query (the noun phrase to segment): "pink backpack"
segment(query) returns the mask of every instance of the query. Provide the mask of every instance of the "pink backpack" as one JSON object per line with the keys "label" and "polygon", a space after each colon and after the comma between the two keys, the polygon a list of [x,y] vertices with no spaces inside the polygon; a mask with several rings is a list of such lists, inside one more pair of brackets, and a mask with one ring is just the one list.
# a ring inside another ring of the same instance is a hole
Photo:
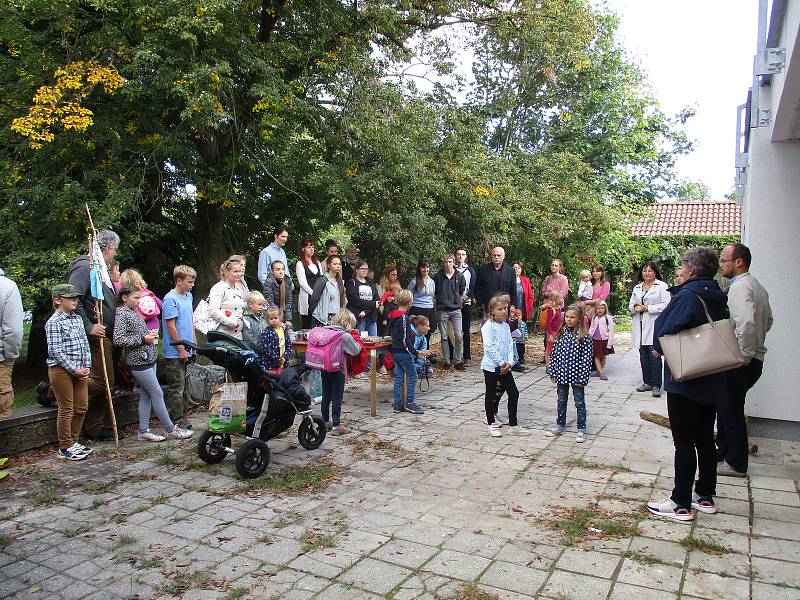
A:
{"label": "pink backpack", "polygon": [[140,302],[138,306],[138,311],[145,320],[149,318],[158,316],[160,314],[160,310],[152,295],[143,292],[140,298]]}
{"label": "pink backpack", "polygon": [[344,358],[343,347],[343,330],[332,327],[315,327],[308,333],[308,344],[305,356],[306,365],[310,368],[328,372],[337,372],[342,370]]}

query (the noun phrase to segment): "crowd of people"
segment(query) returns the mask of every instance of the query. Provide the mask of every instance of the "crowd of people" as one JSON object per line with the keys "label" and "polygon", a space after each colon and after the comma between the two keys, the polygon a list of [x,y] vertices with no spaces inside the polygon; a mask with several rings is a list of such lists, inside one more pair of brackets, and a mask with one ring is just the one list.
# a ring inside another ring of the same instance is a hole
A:
{"label": "crowd of people", "polygon": [[[277,227],[271,244],[259,254],[257,274],[262,290],[250,290],[244,279],[246,257],[234,254],[220,265],[219,280],[208,293],[208,313],[216,329],[251,345],[266,372],[281,373],[292,353],[293,292],[297,286],[301,329],[325,326],[342,329],[346,355],[362,353],[361,336],[391,336],[391,351],[379,369],[395,370],[394,411],[419,414],[425,411],[415,400],[416,379],[430,373],[430,334],[434,328],[441,333],[443,368],[463,371],[471,364],[470,329],[475,304],[482,320],[483,356],[480,365],[485,381],[485,421],[490,437],[502,437],[504,424],[498,412],[501,396],[507,396],[508,435],[530,435],[517,421],[518,392],[512,372],[525,371],[525,338],[537,306],[533,287],[519,260],[507,265],[504,248],[492,248],[489,262],[476,269],[467,263],[467,250],[458,247],[432,276],[430,261],[420,260],[406,288],[401,285],[397,266],[387,267],[379,279],[351,245],[341,257],[337,243],[328,240],[321,260],[311,239],[302,240],[299,259],[292,270],[284,248],[290,236],[286,228]],[[638,271],[628,304],[632,320],[632,344],[639,354],[642,382],[635,390],[659,397],[664,389],[675,449],[675,487],[669,498],[647,505],[657,515],[680,520],[693,519],[692,509],[713,513],[717,473],[744,477],[748,467],[748,445],[744,411],[746,393],[760,377],[766,348],[763,342],[773,322],[767,292],[749,272],[751,257],[747,246],[732,243],[718,256],[712,248],[700,247],[687,251],[669,286],[654,262],[645,262]],[[193,349],[173,344],[182,339],[196,341],[193,316],[195,269],[182,264],[173,269],[174,288],[160,300],[134,268],[120,272],[115,256],[121,239],[113,231],[101,231],[96,238],[109,272],[99,304],[90,290],[90,255],[79,256],[71,263],[67,282],[52,288],[53,313],[46,325],[49,379],[58,402],[58,457],[83,461],[92,449],[79,441],[111,438],[106,385],[114,386],[117,363],[122,363],[139,387],[139,438],[151,442],[192,437],[191,426],[183,420],[189,405],[185,393],[186,365],[193,360]],[[541,287],[538,323],[544,333],[546,371],[556,387],[556,419],[545,435],[556,436],[565,431],[568,394],[571,388],[577,414],[577,443],[588,439],[585,388],[592,376],[605,381],[606,356],[614,353],[615,324],[607,303],[611,287],[602,264],[583,270],[572,304],[567,304],[571,287],[561,259],[554,259]],[[705,323],[730,317],[746,364],[736,369],[679,382],[662,359],[661,338]],[[0,343],[0,418],[9,416],[13,395],[10,374],[22,340],[22,305],[17,287],[0,270],[0,299],[3,327]],[[322,415],[330,431],[340,434],[349,431],[340,421],[347,367],[337,373],[323,373]],[[156,378],[157,347],[162,338],[166,381],[165,393]],[[151,414],[157,415],[165,435],[150,431]],[[718,272],[731,281],[726,295],[715,278]]]}

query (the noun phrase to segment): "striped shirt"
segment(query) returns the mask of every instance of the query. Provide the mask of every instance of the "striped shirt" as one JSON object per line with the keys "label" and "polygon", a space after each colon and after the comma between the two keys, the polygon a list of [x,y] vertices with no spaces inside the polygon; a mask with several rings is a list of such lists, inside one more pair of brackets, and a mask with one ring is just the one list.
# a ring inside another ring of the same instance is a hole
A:
{"label": "striped shirt", "polygon": [[77,370],[91,367],[91,353],[82,318],[75,312],[68,314],[60,310],[55,310],[54,314],[49,318],[45,326],[48,348],[48,357],[45,362],[49,367],[58,366],[74,374]]}

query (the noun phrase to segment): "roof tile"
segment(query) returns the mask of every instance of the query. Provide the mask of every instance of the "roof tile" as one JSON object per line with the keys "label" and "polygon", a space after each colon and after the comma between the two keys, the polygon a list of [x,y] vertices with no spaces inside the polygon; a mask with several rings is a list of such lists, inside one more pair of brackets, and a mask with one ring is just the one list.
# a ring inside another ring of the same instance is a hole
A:
{"label": "roof tile", "polygon": [[741,208],[734,202],[727,201],[723,202],[668,202],[655,204],[652,208],[653,216],[643,218],[633,226],[633,235],[638,236],[681,235],[739,235],[741,231]]}

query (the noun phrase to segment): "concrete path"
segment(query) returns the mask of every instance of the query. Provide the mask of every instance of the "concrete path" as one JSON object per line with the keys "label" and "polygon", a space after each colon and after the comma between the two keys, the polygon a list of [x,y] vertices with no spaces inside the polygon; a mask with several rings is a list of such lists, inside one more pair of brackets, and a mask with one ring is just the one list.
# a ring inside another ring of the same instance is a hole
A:
{"label": "concrete path", "polygon": [[[643,507],[648,498],[664,498],[672,487],[672,448],[669,430],[639,419],[641,409],[665,414],[665,401],[632,391],[639,381],[637,356],[621,348],[609,361],[609,382],[592,381],[587,390],[589,442],[575,443],[574,407],[570,407],[568,433],[554,439],[542,434],[555,417],[555,393],[541,366],[516,378],[521,391],[520,422],[533,431],[530,437],[490,438],[482,421],[483,381],[479,367],[440,381],[418,399],[431,407],[424,416],[392,415],[388,386],[382,386],[378,418],[369,418],[367,383],[358,380],[347,385],[345,417],[354,432],[341,438],[329,437],[318,452],[299,448],[294,429],[270,444],[273,459],[265,477],[247,482],[238,478],[231,460],[207,467],[196,458],[194,441],[149,446],[126,438],[121,450],[102,446],[83,463],[67,463],[48,456],[11,465],[16,478],[0,486],[0,598],[279,598],[285,600],[312,598],[614,599],[795,599],[800,597],[800,447],[786,442],[759,440],[749,479],[720,478],[717,515],[700,514],[691,525],[652,519]],[[195,429],[203,429],[205,413],[194,416]]]}

